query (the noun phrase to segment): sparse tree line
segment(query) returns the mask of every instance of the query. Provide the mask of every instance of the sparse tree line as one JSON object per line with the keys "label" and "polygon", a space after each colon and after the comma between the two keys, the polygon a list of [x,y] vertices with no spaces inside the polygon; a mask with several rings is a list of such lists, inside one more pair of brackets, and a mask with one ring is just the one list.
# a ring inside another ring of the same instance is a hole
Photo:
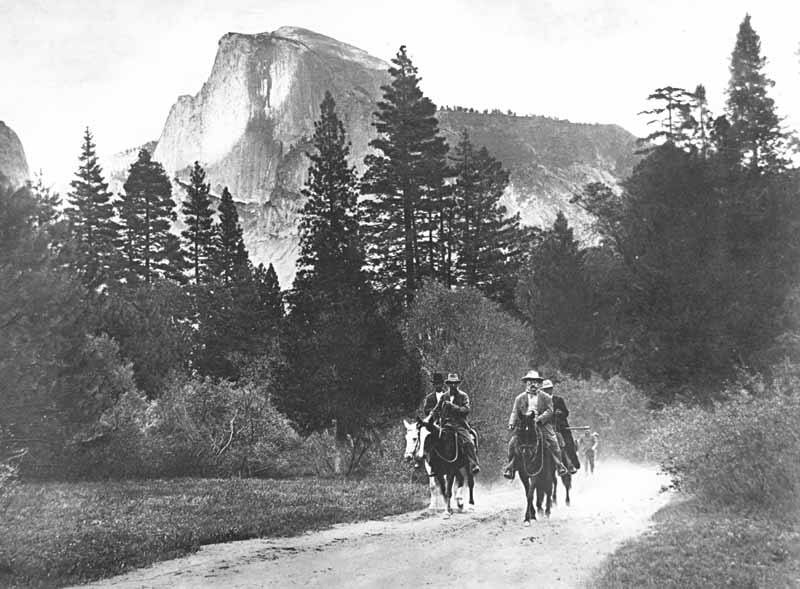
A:
{"label": "sparse tree line", "polygon": [[[463,133],[451,148],[439,133],[435,104],[420,91],[418,71],[401,46],[373,118],[377,133],[360,178],[355,170],[333,96],[326,94],[315,127],[300,226],[300,252],[294,284],[282,293],[273,267],[251,265],[232,195],[224,189],[215,208],[204,168],[196,162],[182,189],[180,236],[170,231],[178,217],[172,182],[147,150],[140,151],[118,196],[109,193],[88,128],[65,210],[44,184],[5,190],[0,201],[0,370],[6,409],[0,417],[0,438],[5,456],[27,447],[64,477],[66,467],[81,475],[246,472],[277,473],[271,460],[280,453],[299,440],[286,432],[329,433],[351,450],[351,469],[378,442],[380,429],[419,400],[426,370],[440,369],[424,351],[426,338],[457,347],[465,343],[446,335],[481,319],[454,314],[435,334],[408,319],[423,316],[440,288],[472,298],[486,297],[485,317],[511,316],[515,341],[526,338],[530,363],[577,376],[620,375],[646,387],[659,403],[679,395],[707,397],[744,370],[766,370],[781,360],[796,360],[799,241],[798,178],[786,161],[789,144],[768,94],[759,43],[746,17],[732,59],[726,113],[715,117],[708,110],[702,85],[691,92],[667,86],[651,94],[658,129],[648,139],[641,161],[619,191],[594,183],[574,199],[596,218],[597,242],[581,246],[562,213],[548,229],[525,228],[501,204],[510,176],[499,161]],[[176,465],[191,459],[197,467],[183,472]]]}

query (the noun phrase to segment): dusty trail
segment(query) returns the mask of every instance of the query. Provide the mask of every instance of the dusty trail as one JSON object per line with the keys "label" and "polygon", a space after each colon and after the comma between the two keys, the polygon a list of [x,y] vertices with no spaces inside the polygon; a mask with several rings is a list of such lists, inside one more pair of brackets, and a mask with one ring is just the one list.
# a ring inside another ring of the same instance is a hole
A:
{"label": "dusty trail", "polygon": [[[476,508],[444,520],[439,513],[417,512],[376,521],[340,525],[324,531],[291,538],[250,540],[203,547],[198,553],[90,585],[94,587],[134,588],[151,587],[206,587],[233,588],[256,587],[443,587],[457,582],[461,587],[510,587],[534,584],[545,587],[581,587],[591,576],[593,569],[624,540],[645,531],[651,515],[669,500],[668,494],[658,492],[664,481],[653,468],[622,462],[601,462],[594,477],[576,474],[570,507],[558,504],[549,519],[538,519],[528,527],[523,527],[524,497],[520,482],[476,486]],[[526,578],[533,569],[535,577]]]}

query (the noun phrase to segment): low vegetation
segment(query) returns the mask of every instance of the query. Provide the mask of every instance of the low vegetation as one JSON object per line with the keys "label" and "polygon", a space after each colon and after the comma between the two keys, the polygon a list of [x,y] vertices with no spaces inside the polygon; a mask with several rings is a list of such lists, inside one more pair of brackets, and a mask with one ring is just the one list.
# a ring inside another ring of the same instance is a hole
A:
{"label": "low vegetation", "polygon": [[655,526],[646,534],[625,544],[608,560],[595,577],[592,589],[681,589],[699,587],[734,587],[739,588],[760,587],[783,588],[796,587],[800,578],[800,524],[765,518],[760,514],[747,514],[741,511],[704,506],[700,500],[678,501],[661,509],[655,516]]}
{"label": "low vegetation", "polygon": [[623,546],[606,564],[597,584],[598,588],[641,587],[645,588],[722,587],[796,587],[800,577],[800,490],[800,401],[796,398],[797,377],[777,378],[769,387],[757,381],[726,395],[726,399],[709,407],[673,406],[661,412],[646,445],[672,479],[673,487],[681,492],[681,499],[658,512],[651,532]]}
{"label": "low vegetation", "polygon": [[201,545],[266,536],[289,536],[343,522],[372,519],[423,507],[425,487],[408,483],[376,481],[309,478],[283,481],[248,479],[186,479],[89,483],[22,484],[11,490],[0,523],[0,587],[58,587],[104,577],[196,551]]}

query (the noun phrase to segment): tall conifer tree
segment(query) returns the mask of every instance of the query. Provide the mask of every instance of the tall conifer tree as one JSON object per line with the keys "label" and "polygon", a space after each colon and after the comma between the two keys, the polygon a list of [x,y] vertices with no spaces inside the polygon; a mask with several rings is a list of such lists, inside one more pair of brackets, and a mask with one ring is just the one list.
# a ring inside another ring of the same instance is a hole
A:
{"label": "tall conifer tree", "polygon": [[248,257],[243,238],[243,231],[239,221],[238,212],[232,197],[226,186],[222,192],[218,209],[219,215],[219,221],[214,227],[214,243],[212,259],[212,265],[216,276],[221,278],[225,284],[230,284],[234,279],[247,271],[248,265]]}
{"label": "tall conifer tree", "polygon": [[214,248],[213,212],[209,195],[210,185],[205,182],[206,174],[199,162],[195,161],[190,177],[190,181],[186,188],[187,196],[182,205],[183,220],[187,228],[180,233],[184,240],[186,258],[189,262],[195,284],[211,280],[211,260]]}
{"label": "tall conifer tree", "polygon": [[416,68],[407,54],[405,46],[401,46],[389,69],[392,80],[390,84],[382,87],[384,100],[379,102],[374,124],[379,136],[369,144],[379,152],[365,157],[367,169],[363,179],[362,192],[369,197],[365,201],[367,254],[370,264],[377,269],[376,282],[383,288],[403,290],[407,300],[411,298],[422,274],[435,275],[441,270],[437,266],[439,211],[446,170],[447,145],[439,135],[435,104],[421,92]]}
{"label": "tall conifer tree", "polygon": [[130,167],[129,174],[124,186],[124,193],[118,207],[122,228],[122,235],[119,246],[124,259],[119,273],[129,282],[143,281],[150,284],[156,277],[166,277],[181,281],[185,263],[177,236],[170,233],[170,227],[176,219],[175,206],[170,182],[161,164],[153,160],[147,149],[141,149],[136,160]]}
{"label": "tall conifer tree", "polygon": [[335,111],[335,102],[327,92],[321,106],[321,119],[316,122],[308,181],[303,193],[308,199],[302,212],[300,250],[297,273],[290,298],[291,307],[284,339],[288,365],[280,389],[279,406],[306,431],[320,430],[335,423],[337,436],[359,440],[370,423],[371,413],[383,406],[391,397],[391,385],[380,381],[397,360],[382,344],[391,328],[378,317],[375,301],[363,270],[364,261],[358,214],[358,181],[354,169],[348,162],[349,148],[343,126]]}
{"label": "tall conifer tree", "polygon": [[465,130],[452,158],[456,175],[454,190],[457,213],[453,215],[458,256],[456,271],[460,281],[465,284],[479,288],[488,296],[509,305],[513,302],[513,284],[508,283],[516,274],[521,245],[525,238],[519,226],[519,215],[509,217],[500,200],[509,181],[509,175],[498,160],[491,156],[486,148],[474,149]]}
{"label": "tall conifer tree", "polygon": [[119,227],[115,220],[111,194],[105,181],[96,154],[96,146],[88,126],[84,134],[79,167],[71,184],[72,189],[67,198],[70,207],[66,211],[75,245],[75,264],[85,284],[94,287],[107,280],[113,265],[116,252],[115,244],[119,236]]}
{"label": "tall conifer tree", "polygon": [[739,160],[742,165],[753,170],[769,170],[774,171],[785,167],[786,163],[784,151],[786,144],[786,136],[780,127],[780,120],[776,112],[774,101],[768,94],[768,90],[774,86],[774,82],[766,76],[763,70],[767,59],[762,57],[760,38],[751,25],[748,13],[740,25],[730,64],[730,79],[727,91],[727,112],[730,124],[729,138],[739,155]]}

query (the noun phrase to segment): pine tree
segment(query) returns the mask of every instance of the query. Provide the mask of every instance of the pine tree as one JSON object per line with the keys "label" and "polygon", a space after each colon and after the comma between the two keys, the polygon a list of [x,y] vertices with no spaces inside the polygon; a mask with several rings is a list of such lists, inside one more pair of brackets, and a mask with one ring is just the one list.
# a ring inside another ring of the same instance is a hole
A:
{"label": "pine tree", "polygon": [[731,76],[727,91],[727,113],[730,124],[730,138],[739,157],[739,164],[757,171],[773,171],[784,168],[787,162],[785,154],[786,145],[786,134],[781,130],[780,121],[775,109],[774,100],[768,96],[768,91],[775,83],[762,72],[767,60],[761,54],[760,38],[751,25],[748,13],[740,25],[729,68]]}
{"label": "pine tree", "polygon": [[343,126],[336,113],[334,99],[327,92],[321,106],[321,118],[316,123],[308,179],[303,194],[308,198],[302,213],[298,270],[290,297],[291,308],[283,339],[287,363],[278,395],[278,404],[306,432],[324,429],[335,423],[338,437],[350,436],[357,441],[363,439],[373,413],[386,405],[390,388],[380,380],[396,357],[390,359],[383,343],[390,328],[378,316],[374,298],[362,268],[364,263],[358,214],[358,183],[354,168],[347,161],[349,150]]}
{"label": "pine tree", "polygon": [[182,280],[185,263],[177,236],[170,233],[171,224],[176,220],[175,205],[170,182],[161,164],[153,160],[147,149],[141,149],[136,162],[130,166],[129,175],[123,187],[125,191],[117,207],[122,227],[122,236],[118,246],[124,258],[118,273],[130,283],[140,280],[150,284],[158,276]]}
{"label": "pine tree", "polygon": [[515,275],[521,245],[525,238],[519,227],[519,214],[510,218],[500,200],[509,182],[509,174],[496,159],[491,156],[485,147],[475,151],[465,130],[454,154],[456,177],[454,189],[457,212],[452,215],[458,253],[457,273],[462,283],[479,288],[488,296],[506,304],[511,304],[513,300],[513,284],[508,283]]}
{"label": "pine tree", "polygon": [[284,313],[283,296],[278,279],[277,274],[272,263],[265,269],[262,263],[254,270],[254,281],[257,288],[259,299],[259,306],[267,323],[275,325],[284,318]]}
{"label": "pine tree", "polygon": [[184,252],[192,271],[195,284],[202,282],[208,282],[211,278],[211,260],[214,249],[213,211],[211,207],[210,190],[210,185],[205,182],[206,174],[200,163],[196,161],[190,174],[190,181],[186,188],[187,196],[182,205],[182,213],[186,229],[181,232],[185,247]]}
{"label": "pine tree", "polygon": [[[593,322],[592,318],[591,293],[584,269],[584,255],[564,214],[559,212],[552,227],[543,233],[539,242],[533,249],[516,289],[517,307],[530,320],[536,331],[538,344],[552,355],[564,358],[579,356],[589,351],[589,336]],[[564,367],[575,365],[571,362]]]}
{"label": "pine tree", "polygon": [[115,245],[119,237],[119,227],[115,220],[111,194],[105,181],[96,154],[96,146],[88,126],[84,134],[79,167],[71,184],[72,190],[68,195],[67,200],[70,206],[66,211],[75,245],[75,259],[73,263],[80,274],[84,283],[91,287],[96,287],[109,278],[116,253]]}
{"label": "pine tree", "polygon": [[212,265],[216,276],[221,277],[225,284],[229,284],[238,276],[247,271],[248,255],[244,242],[242,228],[239,222],[238,212],[228,188],[225,187],[221,195],[221,200],[218,208],[219,220],[215,227]]}
{"label": "pine tree", "polygon": [[382,87],[384,100],[379,102],[374,124],[379,136],[369,144],[379,152],[365,157],[366,171],[363,180],[362,192],[369,197],[365,200],[367,256],[370,264],[376,268],[376,283],[383,288],[404,291],[406,300],[410,300],[422,274],[438,275],[438,212],[446,173],[447,145],[439,135],[435,104],[421,92],[416,68],[407,54],[405,46],[401,46],[389,70],[392,80],[390,84]]}

